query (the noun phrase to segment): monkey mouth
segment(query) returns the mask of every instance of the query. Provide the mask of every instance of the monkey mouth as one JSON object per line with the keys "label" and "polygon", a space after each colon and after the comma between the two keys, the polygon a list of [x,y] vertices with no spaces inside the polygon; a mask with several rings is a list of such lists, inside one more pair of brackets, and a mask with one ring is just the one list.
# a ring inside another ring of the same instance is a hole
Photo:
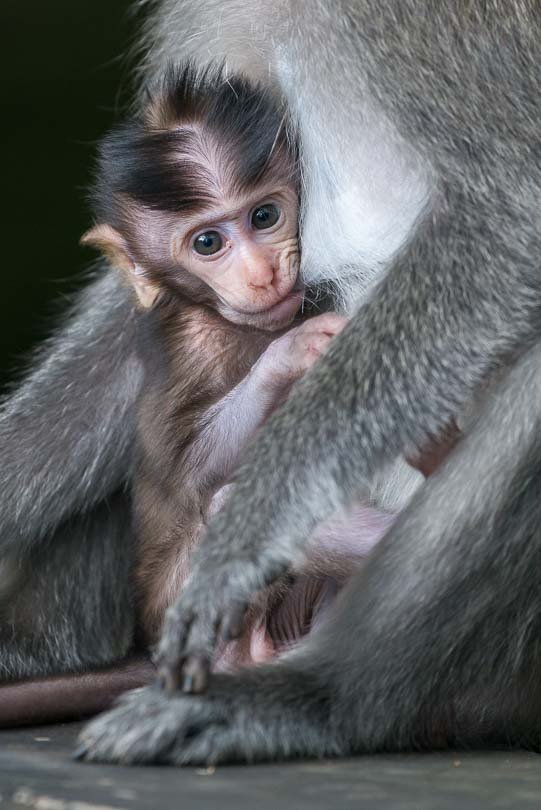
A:
{"label": "monkey mouth", "polygon": [[300,308],[304,297],[304,290],[296,285],[272,306],[260,309],[246,310],[234,309],[226,304],[224,315],[229,320],[235,323],[253,327],[267,331],[275,331],[290,325]]}
{"label": "monkey mouth", "polygon": [[304,293],[303,289],[293,289],[274,305],[263,312],[259,313],[266,320],[273,323],[290,322],[298,311],[302,303]]}

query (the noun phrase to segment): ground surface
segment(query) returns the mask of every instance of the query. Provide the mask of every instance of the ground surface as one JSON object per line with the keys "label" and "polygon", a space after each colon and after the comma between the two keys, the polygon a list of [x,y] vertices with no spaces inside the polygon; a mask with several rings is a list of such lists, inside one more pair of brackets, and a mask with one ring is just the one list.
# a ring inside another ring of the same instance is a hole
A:
{"label": "ground surface", "polygon": [[70,759],[79,724],[55,726],[0,732],[0,808],[35,808],[39,810],[107,810],[125,808],[137,810],[163,810],[187,808],[192,810],[275,810],[282,807],[292,810],[317,810],[354,807],[358,810],[481,810],[504,808],[520,810],[541,807],[541,756],[525,752],[453,753],[375,756],[346,761],[241,767],[220,767],[215,770],[158,768],[154,767],[125,768],[77,764]]}

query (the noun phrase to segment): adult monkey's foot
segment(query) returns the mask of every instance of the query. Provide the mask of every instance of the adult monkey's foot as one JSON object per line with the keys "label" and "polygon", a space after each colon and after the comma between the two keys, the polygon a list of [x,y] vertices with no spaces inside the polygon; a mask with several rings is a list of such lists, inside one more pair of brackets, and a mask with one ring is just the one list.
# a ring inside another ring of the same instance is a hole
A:
{"label": "adult monkey's foot", "polygon": [[80,737],[76,757],[87,761],[126,764],[210,765],[227,762],[241,762],[341,755],[348,753],[346,740],[334,740],[329,723],[329,701],[323,689],[306,675],[280,665],[244,671],[236,676],[222,675],[213,676],[210,688],[204,697],[178,694],[171,697],[155,686],[133,691],[124,697],[116,708],[94,720],[85,728]]}

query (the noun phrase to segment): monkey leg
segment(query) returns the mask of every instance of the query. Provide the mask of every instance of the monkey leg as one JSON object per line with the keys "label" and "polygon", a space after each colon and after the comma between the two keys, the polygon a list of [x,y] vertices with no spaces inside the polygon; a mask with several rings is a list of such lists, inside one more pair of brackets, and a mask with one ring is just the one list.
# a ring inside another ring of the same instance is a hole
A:
{"label": "monkey leg", "polygon": [[128,505],[125,494],[119,493],[87,515],[68,521],[44,544],[32,552],[22,563],[5,557],[0,575],[0,680],[5,681],[70,672],[105,666],[127,654],[133,643],[134,614],[129,584],[131,545]]}
{"label": "monkey leg", "polygon": [[337,601],[331,613],[305,647],[277,664],[212,678],[207,696],[175,695],[169,698],[155,687],[131,694],[116,709],[91,723],[82,734],[79,755],[90,760],[187,764],[313,756],[504,742],[538,746],[541,727],[541,527],[541,415],[532,405],[541,399],[541,346],[534,347],[517,363],[490,399],[468,435],[420,491]]}
{"label": "monkey leg", "polygon": [[[306,742],[310,739],[318,756],[346,753],[346,746],[337,747],[329,732],[328,699],[318,683],[310,685],[308,673],[279,664],[241,671],[237,676],[215,675],[209,693],[203,697],[178,694],[170,698],[156,686],[132,692],[122,698],[115,708],[90,723],[81,734],[76,755],[89,761],[135,764],[139,763],[184,764],[211,764],[217,762],[265,760],[310,755]],[[254,699],[254,712],[249,708]]]}

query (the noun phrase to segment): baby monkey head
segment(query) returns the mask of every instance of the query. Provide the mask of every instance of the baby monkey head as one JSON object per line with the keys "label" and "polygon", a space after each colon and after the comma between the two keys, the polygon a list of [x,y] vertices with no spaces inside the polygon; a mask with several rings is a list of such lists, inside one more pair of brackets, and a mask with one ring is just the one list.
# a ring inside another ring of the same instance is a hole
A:
{"label": "baby monkey head", "polygon": [[268,329],[280,328],[292,320],[303,297],[298,280],[298,183],[296,151],[289,137],[286,109],[274,95],[241,77],[227,76],[217,67],[199,73],[189,64],[170,69],[158,88],[151,93],[142,115],[114,129],[104,140],[99,151],[97,176],[93,196],[97,223],[83,238],[83,243],[98,246],[131,282],[142,307],[150,307],[162,294],[182,294],[195,301],[215,307],[228,320]]}

